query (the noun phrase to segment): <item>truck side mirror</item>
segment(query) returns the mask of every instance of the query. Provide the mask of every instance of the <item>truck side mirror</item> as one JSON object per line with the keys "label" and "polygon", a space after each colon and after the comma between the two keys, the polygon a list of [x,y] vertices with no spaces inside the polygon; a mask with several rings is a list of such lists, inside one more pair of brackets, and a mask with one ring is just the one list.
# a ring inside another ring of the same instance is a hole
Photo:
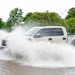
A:
{"label": "truck side mirror", "polygon": [[38,38],[42,36],[40,34],[36,34],[35,33],[34,38]]}

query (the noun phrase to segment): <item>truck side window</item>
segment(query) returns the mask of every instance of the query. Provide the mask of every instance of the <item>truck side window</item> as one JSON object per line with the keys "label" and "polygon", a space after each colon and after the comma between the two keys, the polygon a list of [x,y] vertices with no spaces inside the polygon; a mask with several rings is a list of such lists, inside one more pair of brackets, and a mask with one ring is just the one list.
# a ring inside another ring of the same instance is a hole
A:
{"label": "truck side window", "polygon": [[40,30],[36,33],[39,34],[41,35],[41,37],[46,36],[60,36],[64,35],[62,28],[44,28]]}
{"label": "truck side window", "polygon": [[52,33],[53,35],[51,36],[60,36],[64,35],[62,28],[52,28]]}
{"label": "truck side window", "polygon": [[50,28],[45,28],[40,30],[36,33],[39,34],[42,36],[40,37],[46,36],[50,36]]}

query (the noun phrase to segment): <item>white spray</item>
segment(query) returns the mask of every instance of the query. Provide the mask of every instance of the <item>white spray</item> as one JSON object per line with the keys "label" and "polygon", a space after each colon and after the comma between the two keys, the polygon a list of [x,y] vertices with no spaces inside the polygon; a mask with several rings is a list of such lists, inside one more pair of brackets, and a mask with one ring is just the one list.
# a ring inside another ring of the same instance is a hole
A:
{"label": "white spray", "polygon": [[24,65],[28,65],[42,67],[72,67],[70,66],[74,67],[75,65],[75,48],[73,46],[66,44],[52,44],[49,42],[32,42],[27,39],[24,35],[25,30],[23,28],[19,27],[17,28],[13,31],[10,33],[8,41],[7,46],[9,50],[10,56],[17,62],[19,62]]}

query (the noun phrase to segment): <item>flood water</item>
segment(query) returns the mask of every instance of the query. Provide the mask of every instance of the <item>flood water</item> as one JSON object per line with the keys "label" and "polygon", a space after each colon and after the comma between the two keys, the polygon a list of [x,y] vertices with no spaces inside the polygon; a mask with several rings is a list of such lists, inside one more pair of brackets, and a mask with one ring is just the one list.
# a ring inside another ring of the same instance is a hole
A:
{"label": "flood water", "polygon": [[[7,47],[5,49],[1,50],[0,51],[0,75],[75,75],[75,47],[72,46],[68,44],[52,44],[49,42],[36,42],[38,43],[34,42],[28,41],[26,37],[25,38],[23,29],[19,28],[15,30],[10,33],[9,36],[7,44]],[[0,31],[0,43],[4,36],[6,36],[7,33],[2,31]]]}
{"label": "flood water", "polygon": [[75,68],[69,67],[71,68],[64,68],[66,67],[62,68],[45,68],[35,67],[27,66],[23,66],[13,61],[8,61],[0,60],[0,75],[75,75]]}

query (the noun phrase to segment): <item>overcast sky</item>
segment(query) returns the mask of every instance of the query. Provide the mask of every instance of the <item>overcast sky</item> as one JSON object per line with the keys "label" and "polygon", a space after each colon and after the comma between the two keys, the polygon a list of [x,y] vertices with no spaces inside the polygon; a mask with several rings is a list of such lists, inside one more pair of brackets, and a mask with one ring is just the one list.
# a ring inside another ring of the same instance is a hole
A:
{"label": "overcast sky", "polygon": [[75,0],[0,0],[0,18],[2,18],[5,22],[9,16],[9,12],[15,8],[17,8],[17,7],[22,9],[23,13],[23,17],[24,16],[29,12],[36,12],[34,11],[40,12],[44,12],[48,10],[50,12],[54,12],[58,13],[63,19],[65,17],[67,13],[70,8],[75,7]]}

